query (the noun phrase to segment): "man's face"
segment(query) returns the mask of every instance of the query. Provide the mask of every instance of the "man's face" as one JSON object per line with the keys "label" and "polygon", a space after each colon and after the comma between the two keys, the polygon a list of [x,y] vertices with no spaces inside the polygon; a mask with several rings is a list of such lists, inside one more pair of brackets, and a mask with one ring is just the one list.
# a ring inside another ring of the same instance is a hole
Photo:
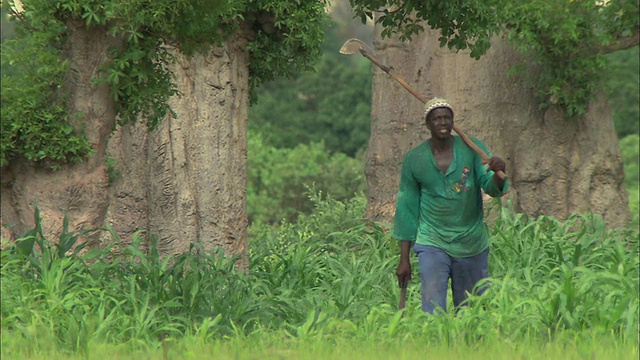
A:
{"label": "man's face", "polygon": [[428,116],[426,120],[426,126],[430,131],[433,138],[440,139],[446,139],[450,137],[452,132],[453,122],[453,115],[450,109],[442,107],[443,108],[437,108],[431,111]]}

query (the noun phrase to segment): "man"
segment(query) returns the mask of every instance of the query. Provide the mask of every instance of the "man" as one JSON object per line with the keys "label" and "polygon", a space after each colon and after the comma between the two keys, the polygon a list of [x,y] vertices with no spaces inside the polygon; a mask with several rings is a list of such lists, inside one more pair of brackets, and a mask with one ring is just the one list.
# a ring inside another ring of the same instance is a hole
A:
{"label": "man", "polygon": [[[410,251],[412,247],[418,258],[420,273],[422,300],[422,310],[433,314],[439,307],[445,312],[449,278],[451,282],[454,306],[459,307],[481,279],[488,277],[489,236],[483,217],[482,189],[492,197],[502,196],[508,189],[508,182],[495,175],[499,171],[505,172],[506,164],[500,157],[491,157],[484,165],[482,158],[467,145],[460,137],[452,135],[454,116],[453,108],[444,99],[434,98],[425,105],[424,120],[432,137],[408,152],[403,161],[392,236],[401,241],[401,255],[396,274],[401,287],[411,280]],[[487,155],[491,156],[485,145],[477,139],[471,138]]]}

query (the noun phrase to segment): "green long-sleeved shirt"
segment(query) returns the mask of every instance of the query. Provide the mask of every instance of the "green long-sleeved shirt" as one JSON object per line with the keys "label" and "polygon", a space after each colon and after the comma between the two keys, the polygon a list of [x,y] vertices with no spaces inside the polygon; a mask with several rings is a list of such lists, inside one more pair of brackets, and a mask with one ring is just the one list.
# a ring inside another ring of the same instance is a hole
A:
{"label": "green long-sleeved shirt", "polygon": [[[453,159],[445,174],[437,166],[428,140],[407,152],[404,159],[401,174],[392,236],[396,239],[414,241],[419,244],[434,246],[442,249],[452,257],[465,257],[477,255],[489,247],[489,235],[483,219],[482,189],[492,197],[502,196],[508,189],[509,185],[506,180],[502,189],[498,188],[493,179],[494,171],[487,171],[487,166],[482,164],[482,158],[466,145],[460,137],[454,135]],[[488,156],[492,156],[484,144],[476,138],[471,138]]]}

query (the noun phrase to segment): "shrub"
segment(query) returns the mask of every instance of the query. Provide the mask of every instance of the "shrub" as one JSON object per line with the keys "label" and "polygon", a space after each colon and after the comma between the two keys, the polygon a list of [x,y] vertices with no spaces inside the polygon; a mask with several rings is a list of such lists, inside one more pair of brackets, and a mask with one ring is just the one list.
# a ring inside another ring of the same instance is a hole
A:
{"label": "shrub", "polygon": [[308,214],[314,209],[310,194],[329,195],[340,201],[350,199],[356,194],[363,192],[365,187],[364,172],[364,164],[362,160],[349,157],[341,153],[328,153],[322,143],[300,144],[291,149],[280,149],[264,144],[262,137],[259,133],[250,133],[248,149],[248,175],[247,212],[251,222],[276,223],[283,220],[293,222],[299,214]]}

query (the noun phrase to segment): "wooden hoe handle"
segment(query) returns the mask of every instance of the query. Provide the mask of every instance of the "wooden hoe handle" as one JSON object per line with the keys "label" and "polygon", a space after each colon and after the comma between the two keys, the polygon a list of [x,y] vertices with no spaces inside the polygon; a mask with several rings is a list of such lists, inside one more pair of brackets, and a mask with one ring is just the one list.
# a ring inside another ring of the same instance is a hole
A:
{"label": "wooden hoe handle", "polygon": [[[473,149],[476,153],[480,155],[483,160],[486,161],[489,159],[488,155],[473,142],[465,133],[454,125],[453,126],[453,130],[456,131],[466,144]],[[505,173],[500,170],[496,172],[496,173],[500,179],[505,180],[507,177]]]}
{"label": "wooden hoe handle", "polygon": [[407,290],[407,286],[405,282],[401,288],[401,292],[399,306],[399,310],[403,310],[405,308],[406,302]]}
{"label": "wooden hoe handle", "polygon": [[[396,74],[388,67],[382,64],[376,59],[365,49],[361,47],[359,50],[361,54],[385,72],[390,75],[404,87],[408,91],[421,101],[424,105],[428,101],[405,82],[406,81]],[[481,149],[460,129],[454,125],[453,130],[462,138],[464,142],[486,161],[489,159],[488,155]],[[507,178],[506,174],[502,171],[498,171],[496,174],[503,180]]]}

